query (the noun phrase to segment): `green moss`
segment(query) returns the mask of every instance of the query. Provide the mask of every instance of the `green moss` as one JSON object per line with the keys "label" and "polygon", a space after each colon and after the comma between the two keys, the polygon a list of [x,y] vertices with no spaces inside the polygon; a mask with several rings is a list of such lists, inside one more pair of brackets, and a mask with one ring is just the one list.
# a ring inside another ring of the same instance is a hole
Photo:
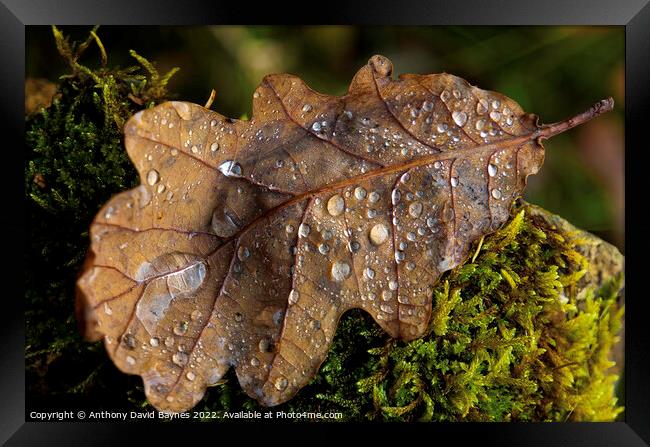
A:
{"label": "green moss", "polygon": [[[317,376],[290,401],[271,410],[276,411],[342,412],[342,420],[425,421],[609,421],[622,412],[614,394],[617,378],[611,356],[623,318],[623,307],[617,296],[623,282],[620,254],[542,210],[524,203],[514,206],[508,225],[473,246],[471,259],[447,274],[432,288],[433,310],[428,335],[408,343],[390,339],[365,313],[354,309],[342,317],[332,347]],[[59,82],[60,97],[47,109],[27,117],[25,182],[30,226],[26,291],[28,397],[30,405],[126,409],[148,408],[139,377],[121,374],[110,362],[101,343],[82,343],[73,320],[74,283],[88,244],[86,231],[96,211],[110,196],[139,182],[122,146],[121,124],[129,115],[166,97],[165,85],[170,75],[159,76],[151,63],[132,53],[145,70],[100,68],[93,71],[78,64],[81,50],[96,41],[105,62],[107,54],[95,32],[84,44],[70,44],[55,30],[56,41],[73,72]],[[210,389],[195,409],[217,411],[266,410],[243,393],[232,369],[222,384]],[[612,262],[603,263],[605,251]]]}

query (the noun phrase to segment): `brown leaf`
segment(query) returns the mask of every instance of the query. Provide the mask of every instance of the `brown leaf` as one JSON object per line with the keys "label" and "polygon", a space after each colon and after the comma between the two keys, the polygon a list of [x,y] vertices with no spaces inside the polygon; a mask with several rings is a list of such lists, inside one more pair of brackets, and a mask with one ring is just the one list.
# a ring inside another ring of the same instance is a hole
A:
{"label": "brown leaf", "polygon": [[392,81],[390,60],[375,55],[354,77],[347,96],[332,97],[315,93],[296,77],[284,74],[267,76],[254,94],[252,120],[236,121],[188,102],[168,102],[134,115],[125,126],[126,147],[142,178],[142,186],[118,195],[103,207],[91,226],[91,252],[78,284],[78,314],[90,339],[104,338],[110,357],[123,372],[142,375],[148,400],[160,410],[186,411],[201,399],[207,386],[216,384],[232,365],[245,392],[265,405],[276,405],[289,399],[314,376],[326,355],[342,313],[351,308],[363,308],[393,337],[410,340],[425,334],[431,311],[432,287],[444,271],[454,268],[466,257],[471,243],[506,222],[511,201],[522,192],[528,175],[538,172],[545,154],[540,141],[612,108],[611,98],[566,122],[538,127],[536,117],[502,94],[481,90],[450,74],[406,75]]}

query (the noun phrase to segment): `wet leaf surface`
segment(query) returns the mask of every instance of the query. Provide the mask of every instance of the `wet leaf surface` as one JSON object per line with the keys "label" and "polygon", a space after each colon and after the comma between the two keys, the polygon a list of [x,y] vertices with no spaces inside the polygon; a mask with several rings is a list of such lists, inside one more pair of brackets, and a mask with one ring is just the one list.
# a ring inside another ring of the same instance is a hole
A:
{"label": "wet leaf surface", "polygon": [[391,61],[376,55],[355,76],[345,97],[332,97],[313,92],[299,78],[285,74],[267,76],[253,95],[253,118],[249,121],[233,120],[188,102],[168,102],[134,115],[125,126],[125,146],[141,176],[142,185],[113,197],[99,212],[91,227],[91,250],[78,283],[77,312],[88,339],[104,339],[110,357],[123,372],[142,375],[148,400],[160,410],[185,411],[201,400],[207,386],[216,384],[232,366],[245,392],[269,407],[287,401],[311,379],[325,358],[341,315],[350,308],[364,308],[389,335],[408,341],[426,333],[432,308],[432,288],[442,273],[462,263],[472,243],[505,223],[512,201],[523,192],[527,176],[538,172],[545,156],[541,141],[613,108],[612,99],[603,100],[584,113],[554,125],[541,126],[515,102],[501,94],[476,88],[450,74],[391,76]]}

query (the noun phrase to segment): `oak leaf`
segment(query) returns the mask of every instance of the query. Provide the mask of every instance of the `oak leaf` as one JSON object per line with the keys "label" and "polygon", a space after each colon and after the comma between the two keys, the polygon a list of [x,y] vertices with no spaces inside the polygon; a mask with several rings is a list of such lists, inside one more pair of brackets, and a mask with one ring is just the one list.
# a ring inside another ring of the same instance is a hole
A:
{"label": "oak leaf", "polygon": [[108,353],[121,371],[142,376],[148,401],[162,411],[188,411],[233,366],[246,393],[268,407],[287,401],[314,376],[326,356],[341,315],[350,308],[364,308],[390,336],[408,341],[426,333],[432,307],[432,289],[442,273],[463,262],[472,243],[505,223],[512,201],[522,193],[528,176],[539,171],[545,154],[541,141],[613,108],[611,97],[567,121],[544,126],[507,96],[471,86],[465,80],[449,74],[405,75],[393,81],[391,61],[376,55],[356,74],[346,95],[338,98],[315,93],[294,75],[268,75],[253,95],[253,118],[249,121],[232,120],[195,104],[171,101],[135,114],[125,125],[125,146],[141,177],[142,185],[111,198],[92,222],[90,252],[78,283],[77,311],[88,339],[104,339]]}

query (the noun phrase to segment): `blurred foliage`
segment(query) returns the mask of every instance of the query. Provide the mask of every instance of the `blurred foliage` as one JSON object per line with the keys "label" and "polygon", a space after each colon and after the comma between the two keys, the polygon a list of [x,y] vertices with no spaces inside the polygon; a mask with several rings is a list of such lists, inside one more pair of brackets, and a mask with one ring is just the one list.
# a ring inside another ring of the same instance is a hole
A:
{"label": "blurred foliage", "polygon": [[[117,372],[100,343],[84,343],[76,332],[73,311],[74,283],[87,246],[87,229],[96,211],[111,195],[137,184],[138,178],[123,149],[120,123],[133,112],[174,96],[203,104],[214,87],[218,95],[213,108],[228,116],[250,115],[250,96],[265,73],[295,72],[317,91],[342,95],[354,73],[375,52],[391,57],[398,73],[449,71],[485,88],[501,91],[550,122],[580,111],[601,97],[614,96],[618,106],[608,125],[622,127],[623,28],[587,27],[459,27],[364,28],[342,27],[201,27],[103,27],[88,38],[89,28],[64,27],[55,42],[50,28],[27,27],[27,77],[49,79],[59,87],[51,106],[27,115],[25,183],[30,229],[27,251],[26,298],[28,407],[65,409],[89,407],[110,410],[147,408],[140,378]],[[435,311],[429,336],[408,344],[389,340],[367,315],[354,310],[343,317],[331,350],[317,377],[294,399],[275,409],[341,411],[348,419],[411,420],[612,420],[621,410],[613,394],[615,377],[607,354],[615,342],[623,311],[616,300],[620,276],[600,290],[584,290],[579,298],[574,286],[583,274],[586,260],[575,253],[575,241],[531,219],[523,208],[503,230],[487,238],[478,257],[445,276],[434,294]],[[547,142],[547,164],[529,187],[528,199],[563,215],[575,224],[620,243],[610,181],[599,178],[589,156],[580,155],[578,138],[572,132]],[[233,370],[225,383],[210,391],[196,409],[231,410],[259,408],[240,390]]]}

